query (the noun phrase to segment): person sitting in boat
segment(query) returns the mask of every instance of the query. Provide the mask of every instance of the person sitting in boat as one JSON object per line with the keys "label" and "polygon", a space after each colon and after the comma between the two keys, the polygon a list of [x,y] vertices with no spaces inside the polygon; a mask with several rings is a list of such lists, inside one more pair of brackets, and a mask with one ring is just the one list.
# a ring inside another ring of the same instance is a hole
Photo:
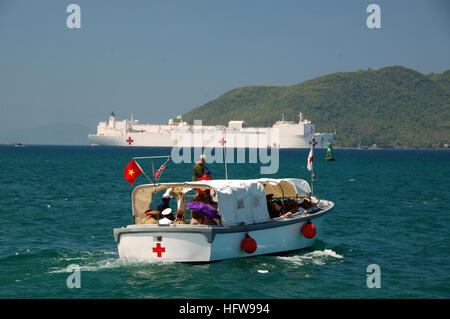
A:
{"label": "person sitting in boat", "polygon": [[170,208],[165,208],[161,213],[162,217],[159,221],[159,225],[169,225],[173,223],[173,219],[172,209]]}
{"label": "person sitting in boat", "polygon": [[298,212],[298,205],[296,201],[292,199],[289,199],[284,202],[284,210],[293,213]]}
{"label": "person sitting in boat", "polygon": [[287,210],[283,209],[283,205],[281,201],[279,200],[273,202],[273,206],[275,210],[274,216],[275,215],[279,215],[274,217],[286,217],[292,215],[292,213],[291,211],[285,212]]}
{"label": "person sitting in boat", "polygon": [[173,220],[173,224],[186,224],[186,222],[184,218],[184,211],[180,210],[177,210],[176,213],[176,217],[174,221]]}
{"label": "person sitting in boat", "polygon": [[299,205],[300,208],[302,208],[306,210],[312,207],[311,200],[310,202],[309,198],[305,197]]}
{"label": "person sitting in boat", "polygon": [[156,210],[150,210],[150,209],[145,212],[145,214],[146,216],[140,220],[139,224],[156,224],[158,223],[157,218],[158,211]]}
{"label": "person sitting in boat", "polygon": [[203,176],[206,168],[205,166],[206,160],[206,155],[202,154],[203,155],[200,155],[199,159],[195,165],[193,169],[193,181],[196,181]]}
{"label": "person sitting in boat", "polygon": [[216,219],[211,218],[207,217],[209,216],[203,215],[201,218],[199,223],[205,225],[218,225],[218,222],[217,224]]}
{"label": "person sitting in boat", "polygon": [[170,193],[171,189],[170,188],[162,195],[162,199],[161,201],[157,207],[160,212],[161,212],[170,207],[170,200],[173,196]]}
{"label": "person sitting in boat", "polygon": [[266,196],[266,200],[268,211],[270,218],[272,218],[279,217],[279,213],[275,210],[274,205],[272,201],[273,197],[273,194],[267,194]]}
{"label": "person sitting in boat", "polygon": [[[191,221],[190,223],[195,225],[196,224],[201,224],[201,220],[203,215],[193,210],[191,210]],[[204,192],[199,192],[195,198],[191,200],[193,201],[191,202],[201,202],[205,203],[210,204],[206,193]]]}
{"label": "person sitting in boat", "polygon": [[[198,203],[201,205],[190,205],[190,203],[187,205],[191,210],[191,219],[190,224],[196,225],[197,224],[220,225],[220,217],[209,217],[209,214],[214,214],[210,216],[219,216],[218,209],[213,205],[212,205],[205,192],[202,192],[197,194],[197,195],[191,202],[193,204]],[[207,204],[207,205],[200,204],[202,203]],[[196,208],[193,207],[196,206]]]}

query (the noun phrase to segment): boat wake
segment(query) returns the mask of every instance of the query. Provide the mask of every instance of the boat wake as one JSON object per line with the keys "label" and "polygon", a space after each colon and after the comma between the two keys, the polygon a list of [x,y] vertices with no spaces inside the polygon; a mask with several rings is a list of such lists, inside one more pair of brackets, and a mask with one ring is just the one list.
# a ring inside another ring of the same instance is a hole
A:
{"label": "boat wake", "polygon": [[92,272],[111,269],[110,270],[127,267],[138,267],[152,263],[147,261],[144,262],[131,259],[119,259],[117,252],[107,251],[100,251],[94,252],[88,251],[76,256],[62,256],[57,259],[58,263],[64,263],[65,267],[53,267],[48,273],[68,273],[73,272],[75,265],[81,271],[94,271]]}
{"label": "boat wake", "polygon": [[317,250],[300,255],[290,256],[278,256],[277,258],[283,261],[290,262],[296,265],[300,265],[301,266],[311,264],[319,265],[323,265],[328,262],[333,261],[337,259],[342,259],[345,257],[338,254],[330,249],[325,249],[323,250]]}

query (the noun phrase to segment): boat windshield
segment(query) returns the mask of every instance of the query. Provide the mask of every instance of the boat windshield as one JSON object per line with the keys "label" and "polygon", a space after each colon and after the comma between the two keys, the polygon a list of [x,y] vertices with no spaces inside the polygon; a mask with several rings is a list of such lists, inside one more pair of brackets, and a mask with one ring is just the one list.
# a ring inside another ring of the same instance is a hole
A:
{"label": "boat windshield", "polygon": [[185,184],[167,183],[168,184],[145,185],[140,185],[133,191],[132,198],[132,207],[135,224],[139,224],[144,223],[150,213],[156,221],[164,216],[160,215],[164,209],[171,208],[172,212],[169,218],[175,223],[180,224],[197,224],[220,225],[220,216],[218,206],[218,198],[217,194],[212,187],[206,185],[202,186],[190,187]]}

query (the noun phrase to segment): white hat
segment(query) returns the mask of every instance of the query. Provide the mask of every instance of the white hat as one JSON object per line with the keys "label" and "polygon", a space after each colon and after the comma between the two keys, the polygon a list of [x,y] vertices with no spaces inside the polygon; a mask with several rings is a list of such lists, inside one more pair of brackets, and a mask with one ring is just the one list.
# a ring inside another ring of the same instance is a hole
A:
{"label": "white hat", "polygon": [[172,190],[172,188],[167,189],[166,191],[162,196],[162,198],[173,198],[173,197],[170,193]]}
{"label": "white hat", "polygon": [[171,208],[167,208],[165,209],[160,213],[163,215],[168,215],[172,213],[172,209]]}
{"label": "white hat", "polygon": [[206,155],[202,154],[199,156],[200,161],[201,160],[203,159],[206,160]]}

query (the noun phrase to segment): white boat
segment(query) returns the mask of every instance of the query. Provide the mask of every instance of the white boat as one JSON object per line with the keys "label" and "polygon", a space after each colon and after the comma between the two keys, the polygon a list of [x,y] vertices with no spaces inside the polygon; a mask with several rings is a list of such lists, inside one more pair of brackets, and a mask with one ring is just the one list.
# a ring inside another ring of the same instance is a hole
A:
{"label": "white boat", "polygon": [[311,140],[315,138],[318,148],[325,148],[334,139],[334,133],[316,133],[314,124],[304,118],[300,112],[298,122],[280,120],[271,127],[246,127],[245,121],[229,121],[228,128],[222,125],[212,126],[205,126],[195,121],[193,126],[183,121],[181,116],[169,120],[168,124],[164,125],[141,124],[131,116],[131,120],[125,119],[118,122],[112,112],[108,122],[100,122],[97,127],[97,133],[87,135],[91,143],[103,146],[120,146],[161,147],[210,147],[243,148],[309,148]]}
{"label": "white boat", "polygon": [[[297,250],[312,246],[319,235],[323,218],[334,206],[333,202],[312,196],[310,186],[305,180],[292,178],[278,179],[263,179],[249,180],[220,180],[174,183],[146,184],[137,186],[132,193],[132,211],[134,223],[125,227],[114,229],[114,237],[117,244],[120,258],[144,261],[205,262],[260,255]],[[172,205],[184,212],[188,223],[191,215],[186,205],[199,189],[204,191],[209,188],[213,200],[216,204],[220,220],[218,225],[192,224],[173,224],[167,225],[153,224],[139,224],[148,209],[155,204],[156,194],[166,192],[169,188],[174,197]],[[312,207],[305,209],[300,208],[289,216],[270,218],[266,201],[266,194],[273,194],[273,198],[290,199],[298,203],[310,199]],[[256,249],[248,249],[248,243]],[[318,232],[306,232],[312,229]]]}

